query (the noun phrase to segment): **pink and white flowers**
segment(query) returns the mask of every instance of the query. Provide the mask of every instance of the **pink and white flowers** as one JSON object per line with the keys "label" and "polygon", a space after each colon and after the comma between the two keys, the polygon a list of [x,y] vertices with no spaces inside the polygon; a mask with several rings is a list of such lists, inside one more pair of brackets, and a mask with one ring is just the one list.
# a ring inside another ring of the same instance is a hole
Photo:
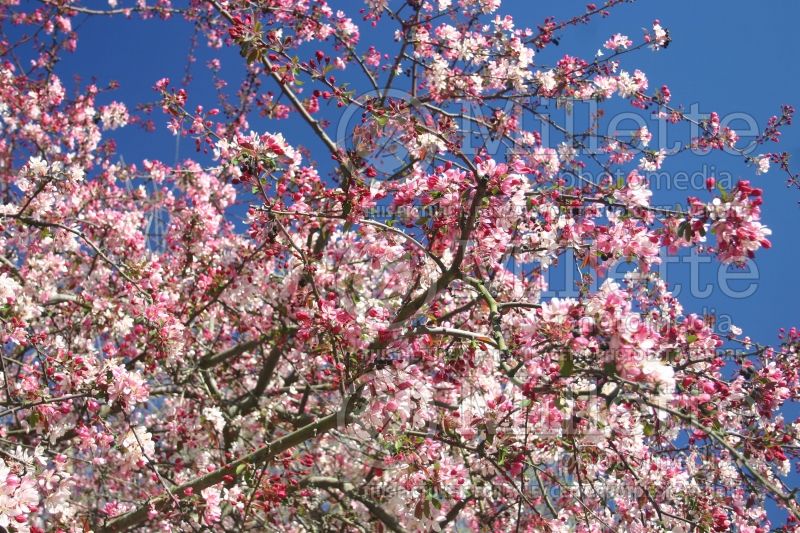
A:
{"label": "pink and white flowers", "polygon": [[[771,348],[692,310],[696,303],[668,290],[675,281],[657,269],[682,247],[740,266],[771,245],[761,211],[764,194],[744,179],[731,190],[722,180],[708,179],[683,206],[662,195],[658,179],[671,176],[665,146],[653,146],[656,116],[659,141],[681,131],[688,148],[742,157],[754,174],[789,169],[788,156],[765,147],[753,158],[737,147],[739,137],[716,112],[696,121],[633,64],[639,47],[667,48],[670,36],[657,20],[640,44],[617,32],[600,53],[587,57],[565,52],[569,28],[610,14],[618,1],[590,5],[571,19],[548,18],[528,28],[501,8],[499,0],[366,1],[364,9],[320,0],[159,2],[110,2],[104,16],[183,25],[198,36],[189,61],[202,56],[208,69],[190,81],[182,65],[151,80],[157,102],[110,96],[117,86],[84,61],[74,84],[60,81],[56,61],[79,45],[93,10],[62,2],[5,2],[0,12],[0,64],[0,242],[0,326],[4,348],[0,386],[0,528],[11,531],[78,530],[227,530],[560,531],[767,531],[781,526],[766,510],[768,497],[782,506],[791,527],[800,521],[789,472],[797,467],[800,429],[785,406],[800,400],[800,330],[788,328]],[[787,105],[757,139],[758,145],[775,142],[794,111]],[[177,136],[179,158],[161,156],[162,134]],[[624,133],[615,113],[623,104],[635,127]],[[593,108],[587,124],[571,121],[577,105]],[[128,153],[129,136],[143,152]],[[560,287],[551,274],[567,275]]]}
{"label": "pink and white flowers", "polygon": [[614,51],[626,49],[633,45],[633,41],[626,36],[619,33],[615,34],[603,44],[605,49]]}

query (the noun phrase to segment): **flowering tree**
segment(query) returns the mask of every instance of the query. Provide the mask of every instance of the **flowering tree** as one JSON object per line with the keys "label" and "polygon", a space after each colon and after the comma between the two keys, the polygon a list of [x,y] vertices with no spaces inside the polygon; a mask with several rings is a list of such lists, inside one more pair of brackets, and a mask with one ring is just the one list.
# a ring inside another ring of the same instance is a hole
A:
{"label": "flowering tree", "polygon": [[[658,20],[638,38],[613,34],[593,58],[563,55],[551,66],[542,60],[568,29],[605,16],[620,0],[610,0],[568,20],[547,19],[536,29],[518,28],[496,0],[368,0],[365,5],[321,0],[192,0],[188,2],[110,0],[106,6],[70,0],[0,1],[0,175],[2,368],[0,450],[0,526],[11,531],[225,530],[324,531],[766,531],[784,521],[794,531],[800,510],[788,478],[800,439],[798,424],[784,420],[784,406],[800,394],[794,329],[775,348],[754,344],[736,328],[722,336],[710,321],[685,311],[655,270],[663,250],[691,249],[740,265],[768,246],[770,230],[760,223],[761,191],[748,181],[708,185],[674,209],[655,206],[647,178],[672,153],[648,147],[654,138],[645,125],[631,135],[603,133],[602,110],[626,109],[695,130],[679,151],[723,150],[750,163],[756,175],[778,165],[795,185],[786,154],[746,150],[716,114],[696,121],[671,102],[669,88],[652,89],[644,72],[627,67],[628,56],[668,47],[671,37]],[[79,46],[78,21],[99,17],[185,20],[206,47],[219,98],[167,78],[154,81],[158,104],[112,102],[114,85],[85,83],[71,96],[57,75],[59,59]],[[172,165],[152,159],[127,163],[113,141],[117,127],[155,129],[166,121],[174,135],[195,140],[196,156]],[[578,298],[544,298],[545,275],[571,256],[581,276]],[[563,110],[579,102],[595,102],[599,111],[585,130],[565,126]],[[226,90],[220,64],[237,51],[247,75],[234,93]],[[752,143],[758,148],[774,143],[794,112],[787,105]],[[287,143],[289,125],[305,137],[304,147]],[[624,279],[607,276],[619,264],[628,265]]]}

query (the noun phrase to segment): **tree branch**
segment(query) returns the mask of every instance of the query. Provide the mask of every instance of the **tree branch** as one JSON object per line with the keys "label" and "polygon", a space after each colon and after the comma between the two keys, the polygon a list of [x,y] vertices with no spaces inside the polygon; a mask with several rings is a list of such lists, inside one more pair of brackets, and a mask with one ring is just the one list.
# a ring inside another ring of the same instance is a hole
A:
{"label": "tree branch", "polygon": [[305,485],[323,488],[336,488],[349,497],[362,503],[374,517],[381,521],[388,529],[396,533],[404,533],[404,530],[397,519],[376,503],[358,492],[354,489],[352,484],[332,477],[312,477],[303,481]]}
{"label": "tree branch", "polygon": [[[183,498],[189,488],[189,493],[196,493],[221,482],[225,476],[235,476],[237,468],[241,465],[257,465],[270,460],[277,455],[306,441],[322,435],[335,428],[347,425],[353,407],[359,392],[348,398],[343,408],[334,413],[319,419],[315,422],[277,439],[215,471],[187,482],[175,488],[173,492],[178,498]],[[136,509],[108,520],[98,531],[111,532],[124,531],[137,526],[148,520],[149,509],[164,510],[170,502],[169,494],[163,493],[158,496],[140,504]]]}
{"label": "tree branch", "polygon": [[259,346],[266,340],[263,336],[255,339],[241,343],[221,352],[204,356],[200,361],[198,366],[202,369],[208,369],[225,362],[245,352],[253,349]]}

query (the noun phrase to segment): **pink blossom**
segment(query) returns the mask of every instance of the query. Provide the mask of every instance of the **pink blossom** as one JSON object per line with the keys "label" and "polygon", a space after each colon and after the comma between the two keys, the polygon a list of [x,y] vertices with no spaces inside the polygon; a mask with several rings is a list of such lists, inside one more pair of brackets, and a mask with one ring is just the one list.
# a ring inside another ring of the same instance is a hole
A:
{"label": "pink blossom", "polygon": [[145,402],[149,397],[149,390],[147,385],[138,373],[129,371],[122,364],[111,364],[108,369],[111,375],[111,378],[108,385],[108,392],[109,398],[113,401],[119,402],[123,407],[130,408],[139,403]]}
{"label": "pink blossom", "polygon": [[627,36],[617,33],[604,43],[604,48],[614,51],[622,49],[623,50],[631,46],[634,43]]}
{"label": "pink blossom", "polygon": [[205,507],[203,513],[203,520],[208,526],[219,521],[221,517],[221,513],[220,502],[221,504],[220,490],[214,487],[210,487],[201,491],[201,495],[205,502]]}

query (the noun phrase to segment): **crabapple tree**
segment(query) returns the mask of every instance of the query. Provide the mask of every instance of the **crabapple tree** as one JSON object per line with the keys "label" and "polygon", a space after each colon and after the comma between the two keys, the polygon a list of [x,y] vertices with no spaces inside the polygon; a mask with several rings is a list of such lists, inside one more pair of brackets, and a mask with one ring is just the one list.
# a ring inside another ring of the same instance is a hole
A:
{"label": "crabapple tree", "polygon": [[[771,148],[793,116],[789,105],[769,120],[748,149],[717,114],[696,120],[634,65],[638,55],[657,53],[671,43],[666,25],[656,20],[640,35],[611,35],[590,58],[566,54],[560,49],[584,25],[612,14],[620,0],[585,6],[571,19],[546,18],[535,28],[519,26],[498,0],[254,0],[0,0],[0,330],[2,334],[0,401],[0,524],[6,531],[245,531],[740,531],[795,530],[800,513],[789,473],[796,468],[800,428],[786,413],[799,394],[797,331],[791,329],[773,346],[756,344],[735,327],[724,333],[677,300],[657,268],[664,254],[689,250],[740,266],[770,245],[756,176],[774,167],[796,186],[787,155]],[[81,48],[81,26],[93,18],[137,28],[184,23],[195,33],[190,58],[213,80],[208,88],[179,69],[154,78],[151,102],[121,101],[115,82],[95,77],[88,62],[76,83],[62,78],[60,62]],[[709,180],[678,205],[660,207],[648,179],[669,157],[699,151],[722,151],[747,163],[752,174],[730,185]],[[646,126],[624,135],[604,127],[610,114],[623,111],[690,131],[677,151],[663,149]],[[123,131],[147,148],[158,134],[184,140],[184,160],[126,157],[117,140]],[[547,272],[565,268],[579,272],[575,297],[548,296]],[[596,107],[590,124],[579,130],[565,121],[568,110],[587,101]]]}

